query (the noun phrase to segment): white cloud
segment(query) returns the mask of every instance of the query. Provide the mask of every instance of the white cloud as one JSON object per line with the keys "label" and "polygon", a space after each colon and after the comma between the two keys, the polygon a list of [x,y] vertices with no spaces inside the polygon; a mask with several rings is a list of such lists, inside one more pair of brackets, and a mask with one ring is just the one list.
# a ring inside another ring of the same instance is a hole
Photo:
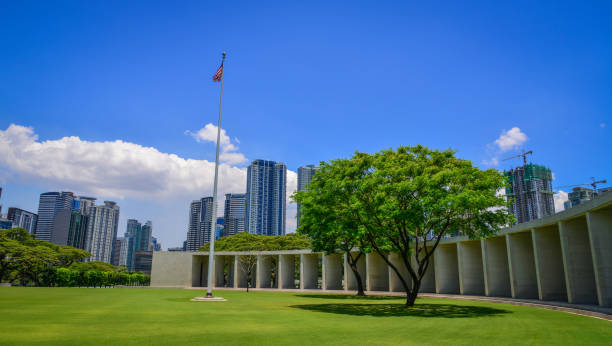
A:
{"label": "white cloud", "polygon": [[[147,201],[188,201],[212,194],[214,174],[214,162],[184,158],[170,153],[163,153],[152,147],[147,147],[119,140],[102,142],[87,141],[73,136],[54,140],[40,141],[32,128],[12,124],[5,130],[0,130],[0,180],[8,179],[27,184],[32,184],[45,189],[73,191],[79,194],[111,199],[125,199]],[[219,165],[219,202],[218,215],[222,215],[223,205],[223,197],[225,193],[242,193],[246,191],[246,168],[233,166],[230,159]],[[290,202],[289,196],[297,189],[297,173],[287,170],[287,200],[286,227],[288,233],[296,229],[296,205]],[[182,233],[187,225],[174,225],[174,232]],[[241,153],[224,153],[229,156]]]}
{"label": "white cloud", "polygon": [[555,211],[556,213],[560,212],[564,210],[564,202],[568,200],[568,193],[561,190],[558,191],[558,192],[554,194],[554,201]]}
{"label": "white cloud", "polygon": [[499,165],[499,156],[503,153],[508,151],[512,149],[518,149],[519,146],[527,141],[528,139],[527,135],[521,131],[519,127],[514,127],[507,131],[503,130],[499,137],[492,143],[487,144],[487,154],[491,159],[485,159],[481,162],[485,165],[494,167]]}
{"label": "white cloud", "polygon": [[[243,154],[236,152],[239,148],[231,142],[230,138],[227,134],[225,129],[222,128],[220,135],[220,147],[221,145],[220,161],[230,164],[239,164],[249,161]],[[216,146],[218,127],[210,123],[209,123],[195,133],[188,130],[184,133],[191,136],[199,142],[213,142]],[[235,137],[234,140],[238,145],[241,142]]]}
{"label": "white cloud", "polygon": [[498,139],[494,142],[503,153],[512,149],[516,149],[528,139],[525,133],[521,132],[520,128],[514,127],[507,131],[503,131]]}

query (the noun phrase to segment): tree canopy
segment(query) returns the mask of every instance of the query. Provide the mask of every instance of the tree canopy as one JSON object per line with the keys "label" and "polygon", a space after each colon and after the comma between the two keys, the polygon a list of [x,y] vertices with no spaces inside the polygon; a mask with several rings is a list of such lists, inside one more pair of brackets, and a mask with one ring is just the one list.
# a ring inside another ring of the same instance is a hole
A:
{"label": "tree canopy", "polygon": [[[290,234],[282,236],[271,236],[252,234],[246,232],[242,232],[235,235],[223,237],[215,241],[215,251],[273,251],[284,250],[309,249],[311,245],[309,240],[304,236],[296,234]],[[210,243],[205,243],[198,251],[209,251]]]}
{"label": "tree canopy", "polygon": [[[342,242],[364,243],[379,255],[398,276],[407,294],[406,306],[412,306],[432,256],[442,238],[456,232],[475,238],[488,236],[514,220],[507,210],[508,202],[496,192],[506,186],[506,178],[499,171],[492,169],[482,170],[474,166],[470,161],[457,158],[452,150],[433,150],[420,145],[411,147],[407,146],[384,150],[374,154],[356,152],[351,159],[338,159],[321,165],[306,191],[296,193],[294,199],[301,203],[301,209],[299,233],[308,234],[315,246],[321,246],[338,236]],[[401,264],[410,275],[405,275],[397,263],[392,263],[387,255],[392,252],[401,256]]]}

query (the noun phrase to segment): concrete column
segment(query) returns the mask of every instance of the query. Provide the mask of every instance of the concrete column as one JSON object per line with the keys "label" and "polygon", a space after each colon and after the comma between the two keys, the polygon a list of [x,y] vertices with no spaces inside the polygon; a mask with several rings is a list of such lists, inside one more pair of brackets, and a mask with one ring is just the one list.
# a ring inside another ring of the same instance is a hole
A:
{"label": "concrete column", "polygon": [[215,255],[215,259],[214,266],[215,272],[213,273],[214,281],[213,287],[224,287],[225,284],[224,279],[225,257],[223,256]]}
{"label": "concrete column", "polygon": [[506,240],[504,236],[481,240],[483,267],[485,287],[485,295],[497,297],[511,297],[511,292],[510,277],[509,270]]}
{"label": "concrete column", "polygon": [[[394,253],[390,253],[388,257],[389,262],[393,264],[401,274],[407,285],[412,286],[412,279],[407,268],[402,259],[400,255]],[[396,273],[392,268],[388,267],[389,279],[389,290],[392,292],[404,292],[406,291],[399,277]]]}
{"label": "concrete column", "polygon": [[[241,256],[238,255],[234,257],[234,288],[248,288],[248,274],[245,265],[241,261]],[[255,265],[253,269],[255,269]]]}
{"label": "concrete column", "polygon": [[558,229],[558,225],[550,226],[531,230],[538,287],[539,300],[558,300],[567,301],[567,296],[560,241]]}
{"label": "concrete column", "polygon": [[511,288],[512,298],[527,298],[538,299],[537,276],[535,270],[535,265],[532,241],[531,232],[520,232],[522,233],[507,234],[506,238]]}
{"label": "concrete column", "polygon": [[389,291],[389,281],[388,266],[378,253],[368,253],[366,256],[366,267],[367,283],[366,287],[367,291]]}
{"label": "concrete column", "polygon": [[435,261],[435,271],[436,293],[442,293],[459,294],[460,290],[457,252],[457,246],[454,244],[447,244],[443,245],[439,245],[434,253]]}
{"label": "concrete column", "polygon": [[[345,286],[345,290],[351,290],[358,291],[357,282],[353,270],[351,269],[347,259],[348,255],[344,253],[344,270]],[[362,254],[357,261],[357,270],[361,278],[363,286],[364,292],[366,289],[367,274],[366,267],[366,254]],[[353,257],[357,257],[359,253],[354,251],[352,254]]]}
{"label": "concrete column", "polygon": [[272,270],[273,265],[271,256],[262,255],[258,255],[257,271],[256,288],[271,288]]}
{"label": "concrete column", "polygon": [[318,254],[301,254],[300,263],[300,289],[318,289],[318,271],[319,273]]}
{"label": "concrete column", "polygon": [[[429,263],[427,267],[423,277],[421,280],[421,285],[419,291],[421,293],[436,293],[435,264],[435,255],[431,255],[429,259]],[[413,268],[415,268],[415,271],[418,270],[418,266],[417,266],[415,257],[413,254],[412,259]],[[428,250],[431,251],[431,249]]]}
{"label": "concrete column", "polygon": [[568,302],[573,303],[597,304],[597,292],[593,264],[593,260],[586,217],[579,217],[572,220],[559,222],[559,227],[567,292],[568,296]]}
{"label": "concrete column", "polygon": [[193,256],[192,265],[192,282],[191,287],[205,287],[207,278],[206,277],[207,272],[208,256]]}
{"label": "concrete column", "polygon": [[587,214],[587,222],[592,255],[598,300],[600,306],[608,307],[612,307],[612,208],[602,210],[589,212]]}
{"label": "concrete column", "polygon": [[323,255],[323,269],[322,278],[323,282],[322,285],[324,290],[343,290],[342,280],[343,281],[343,254],[331,254],[329,255]]}
{"label": "concrete column", "polygon": [[279,255],[278,273],[279,271],[278,284],[279,288],[284,289],[291,289],[295,288],[295,255],[290,254],[288,255]]}
{"label": "concrete column", "polygon": [[482,254],[481,243],[478,239],[474,241],[457,242],[457,247],[460,289],[461,295],[484,295],[485,291],[484,276]]}

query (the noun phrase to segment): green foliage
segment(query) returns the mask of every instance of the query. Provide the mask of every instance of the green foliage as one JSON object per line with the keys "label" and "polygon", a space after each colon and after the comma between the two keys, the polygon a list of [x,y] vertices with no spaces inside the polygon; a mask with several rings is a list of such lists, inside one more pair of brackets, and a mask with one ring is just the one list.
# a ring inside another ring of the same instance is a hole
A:
{"label": "green foliage", "polygon": [[[452,150],[439,151],[420,146],[384,150],[375,154],[357,153],[350,159],[338,159],[328,163],[323,163],[306,191],[296,193],[293,198],[302,204],[299,233],[308,235],[316,248],[332,251],[329,241],[336,247],[365,245],[364,249],[376,251],[399,277],[408,295],[407,305],[412,305],[432,255],[441,239],[453,232],[459,232],[472,238],[485,237],[496,232],[514,220],[507,210],[508,202],[496,192],[506,186],[506,177],[495,169],[484,170],[474,167],[470,161],[456,158]],[[403,277],[401,271],[386,257],[391,251],[400,255],[410,277]]]}
{"label": "green foliage", "polygon": [[[273,251],[284,250],[307,249],[311,246],[310,241],[304,236],[296,234],[290,234],[283,236],[271,236],[251,234],[246,232],[242,232],[232,236],[223,237],[215,241],[215,251]],[[210,243],[205,243],[198,251],[209,251]]]}
{"label": "green foliage", "polygon": [[18,283],[23,286],[29,285],[42,286],[81,286],[98,287],[120,285],[148,285],[151,277],[141,273],[127,272],[124,266],[118,267],[102,262],[80,262],[84,259],[92,256],[89,252],[69,246],[60,246],[49,242],[36,240],[26,230],[19,228],[0,231],[0,282],[5,280],[14,283]]}

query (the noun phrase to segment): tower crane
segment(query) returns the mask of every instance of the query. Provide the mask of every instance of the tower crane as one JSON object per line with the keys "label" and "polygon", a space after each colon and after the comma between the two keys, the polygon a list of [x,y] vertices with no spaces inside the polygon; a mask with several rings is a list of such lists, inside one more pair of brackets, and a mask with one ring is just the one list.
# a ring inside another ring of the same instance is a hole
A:
{"label": "tower crane", "polygon": [[591,183],[579,184],[570,185],[560,186],[556,187],[556,189],[572,187],[583,186],[592,186],[593,189],[595,193],[598,193],[597,186],[599,184],[606,184],[607,182],[608,181],[604,179],[596,181],[595,177],[591,177],[592,182]]}
{"label": "tower crane", "polygon": [[526,156],[529,154],[533,154],[533,151],[531,150],[527,151],[523,150],[522,154],[520,154],[507,158],[506,158],[501,161],[506,161],[512,159],[520,157],[523,157],[523,160],[525,167],[527,163],[526,159]]}

